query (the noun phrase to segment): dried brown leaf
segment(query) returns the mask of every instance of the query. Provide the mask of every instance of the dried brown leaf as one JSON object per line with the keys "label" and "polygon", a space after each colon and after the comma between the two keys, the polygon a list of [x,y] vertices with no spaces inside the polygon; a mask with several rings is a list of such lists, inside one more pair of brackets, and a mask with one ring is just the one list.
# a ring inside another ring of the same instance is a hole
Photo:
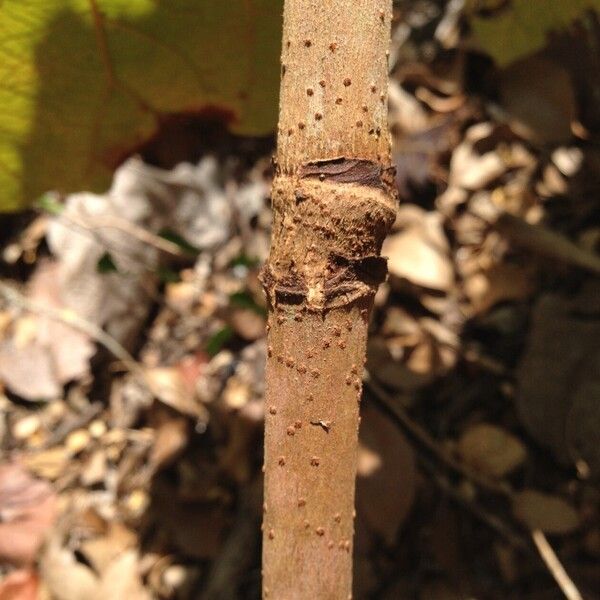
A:
{"label": "dried brown leaf", "polygon": [[412,507],[416,486],[415,458],[412,448],[398,428],[375,408],[367,404],[363,407],[360,434],[359,465],[357,479],[357,511],[359,518],[370,532],[385,540],[389,544],[393,544],[403,523]]}
{"label": "dried brown leaf", "polygon": [[493,265],[488,269],[473,274],[467,277],[464,283],[464,289],[471,302],[476,313],[484,313],[498,303],[508,301],[517,301],[526,299],[533,292],[533,273],[531,268],[503,263],[498,263]]}
{"label": "dried brown leaf", "polygon": [[538,529],[548,534],[570,534],[580,526],[580,518],[576,510],[568,503],[560,497],[542,493],[531,489],[527,489],[513,496],[513,511],[516,517],[532,530]]}
{"label": "dried brown leaf", "polygon": [[115,522],[110,524],[107,534],[103,535],[82,542],[80,549],[82,553],[96,572],[105,577],[108,569],[113,561],[123,552],[134,547],[137,543],[137,537],[135,533],[119,522]]}
{"label": "dried brown leaf", "polygon": [[67,468],[70,462],[71,454],[65,446],[58,446],[50,449],[28,454],[22,458],[23,464],[29,471],[42,478],[53,480],[61,476]]}
{"label": "dried brown leaf", "polygon": [[54,522],[56,515],[56,497],[51,487],[45,482],[35,479],[18,465],[13,463],[0,465],[0,560],[16,564],[28,564],[33,563],[48,530]]}
{"label": "dried brown leaf", "polygon": [[234,309],[229,317],[229,321],[232,327],[241,338],[248,341],[254,341],[264,336],[265,330],[265,318],[259,314],[255,310],[249,309]]}
{"label": "dried brown leaf", "polygon": [[100,584],[93,597],[93,600],[103,600],[107,599],[116,600],[151,600],[151,595],[143,586],[140,575],[138,552],[132,549],[121,553],[108,565],[101,578]]}
{"label": "dried brown leaf", "polygon": [[577,464],[581,472],[597,478],[600,474],[600,412],[598,408],[598,392],[600,385],[600,297],[598,284],[592,280],[571,298],[552,294],[543,295],[534,307],[531,328],[526,350],[518,368],[517,406],[521,420],[532,436],[542,445],[551,449],[561,462]]}
{"label": "dried brown leaf", "polygon": [[464,432],[458,442],[457,450],[463,460],[476,469],[492,477],[503,477],[522,465],[526,458],[527,452],[523,443],[512,434],[494,425],[486,423],[480,423],[469,428]]}
{"label": "dried brown leaf", "polygon": [[571,124],[576,114],[576,103],[574,89],[568,72],[557,63],[549,60],[541,55],[534,55],[514,63],[503,71],[500,78],[500,90],[502,106],[509,113],[511,126],[518,133],[527,139],[536,143],[555,144],[569,140],[572,136]]}
{"label": "dried brown leaf", "polygon": [[500,176],[508,169],[501,155],[495,150],[479,153],[474,144],[491,136],[495,132],[492,123],[479,123],[470,127],[466,134],[466,139],[457,146],[452,155],[450,166],[449,182],[451,186],[476,191],[486,187]]}
{"label": "dried brown leaf", "polygon": [[195,397],[194,393],[183,373],[178,367],[156,367],[146,369],[146,377],[152,391],[159,400],[168,406],[183,414],[197,418],[206,418],[206,410]]}
{"label": "dried brown leaf", "polygon": [[367,361],[367,370],[378,380],[388,386],[396,390],[410,391],[418,389],[432,382],[438,374],[432,372],[422,373],[412,371],[409,367],[399,360],[394,359],[385,340],[379,337],[375,337],[368,340]]}
{"label": "dried brown leaf", "polygon": [[54,536],[45,548],[40,561],[40,574],[53,600],[80,600],[84,598],[94,599],[98,589],[99,581],[90,568],[77,561],[72,552],[68,549],[62,547],[58,538]]}
{"label": "dried brown leaf", "polygon": [[82,465],[80,478],[81,482],[84,486],[92,486],[102,482],[104,482],[107,472],[107,457],[104,449],[98,449],[92,453]]}
{"label": "dried brown leaf", "polygon": [[388,237],[383,246],[382,254],[388,257],[388,269],[392,277],[405,279],[418,286],[443,291],[448,291],[454,282],[454,271],[449,255],[449,248],[447,239],[443,230],[441,218],[439,214],[433,212],[424,215],[420,222],[409,225],[402,231]]}
{"label": "dried brown leaf", "polygon": [[[22,317],[15,322],[12,337],[8,336],[0,344],[0,379],[16,394],[27,400],[51,399],[61,395],[63,385],[72,380],[78,379],[89,373],[89,360],[95,352],[95,346],[88,336],[67,324],[40,314],[33,314]],[[58,264],[50,261],[42,261],[38,266],[29,284],[28,299],[52,310],[64,310],[66,306],[62,299],[57,274]]]}
{"label": "dried brown leaf", "polygon": [[169,464],[176,458],[185,447],[189,438],[189,424],[187,419],[183,418],[174,418],[167,420],[160,424],[156,432],[152,449],[150,453],[149,461],[153,470],[160,469]]}

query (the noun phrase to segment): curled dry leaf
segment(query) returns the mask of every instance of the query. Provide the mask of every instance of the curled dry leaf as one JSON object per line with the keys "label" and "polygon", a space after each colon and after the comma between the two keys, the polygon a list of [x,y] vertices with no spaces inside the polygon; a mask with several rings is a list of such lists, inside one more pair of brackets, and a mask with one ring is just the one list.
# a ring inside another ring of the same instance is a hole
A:
{"label": "curled dry leaf", "polygon": [[63,547],[57,536],[53,536],[45,547],[40,560],[40,574],[53,600],[79,600],[83,598],[94,599],[98,588],[99,580],[90,568],[77,561],[72,551]]}
{"label": "curled dry leaf", "polygon": [[48,530],[54,522],[56,515],[56,497],[48,483],[31,477],[23,468],[15,463],[0,465],[0,561],[16,564],[28,564],[33,563]]}
{"label": "curled dry leaf", "polygon": [[[532,142],[544,144],[556,144],[570,140],[572,136],[571,123],[575,118],[577,105],[574,91],[570,76],[567,70],[542,55],[534,55],[514,63],[502,71],[499,84],[502,106],[509,115],[511,127],[520,135]],[[527,93],[522,92],[526,89]]]}
{"label": "curled dry leaf", "polygon": [[383,245],[382,254],[388,257],[388,269],[392,278],[405,279],[418,286],[441,291],[448,291],[454,282],[454,271],[449,255],[449,245],[443,229],[442,220],[439,214],[432,212],[423,214],[421,219],[408,225],[405,229],[388,237]]}
{"label": "curled dry leaf", "polygon": [[522,465],[526,458],[527,454],[524,444],[512,434],[492,424],[480,423],[467,429],[459,439],[457,449],[462,459],[476,469],[492,477],[503,477]]}
{"label": "curled dry leaf", "polygon": [[[0,378],[14,393],[27,400],[51,399],[60,395],[64,384],[72,380],[81,378],[89,372],[89,361],[95,352],[95,346],[88,336],[67,324],[40,314],[32,314],[21,317],[14,322],[12,335],[7,335],[0,343]],[[43,260],[38,266],[29,284],[28,299],[52,310],[63,310],[68,307],[63,301],[58,278],[58,263]]]}
{"label": "curled dry leaf", "polygon": [[107,599],[116,600],[151,600],[151,595],[144,587],[141,580],[139,565],[139,559],[137,550],[131,549],[123,552],[109,563],[102,575],[99,586],[91,600],[103,600]]}
{"label": "curled dry leaf", "polygon": [[380,332],[382,336],[374,336],[369,340],[368,351],[368,369],[379,380],[395,389],[413,390],[426,385],[452,368],[456,362],[458,342],[456,334],[438,321],[425,317],[418,319],[398,307],[389,306],[386,312],[386,317]]}
{"label": "curled dry leaf", "polygon": [[[57,380],[61,386],[68,381],[80,378],[89,372],[88,362],[95,352],[95,345],[88,335],[67,324],[57,320],[38,317],[40,325],[38,338],[41,345],[51,350],[51,356]],[[39,265],[29,284],[29,296],[31,300],[43,306],[58,309],[69,309],[68,304],[64,301],[63,292],[58,280],[59,264],[52,261],[42,261]]]}
{"label": "curled dry leaf", "polygon": [[574,296],[569,298],[550,293],[541,297],[534,308],[532,322],[526,349],[518,369],[517,407],[521,421],[538,443],[550,448],[561,462],[580,464],[593,477],[600,477],[600,412],[598,408],[598,391],[600,387],[600,296],[598,283],[592,281],[587,284]]}
{"label": "curled dry leaf", "polygon": [[80,551],[97,573],[104,575],[111,564],[121,553],[134,547],[138,542],[136,534],[119,522],[114,522],[109,525],[109,528],[105,535],[101,535],[94,538],[83,541],[80,547]]}
{"label": "curled dry leaf", "polygon": [[531,268],[502,262],[494,264],[487,269],[474,273],[466,278],[464,284],[464,289],[476,313],[484,313],[498,303],[508,301],[517,301],[526,299],[533,292],[533,272]]}
{"label": "curled dry leaf", "polygon": [[375,550],[381,546],[381,540],[386,545],[393,545],[413,503],[416,486],[416,476],[415,459],[412,448],[398,429],[372,405],[366,403],[361,407],[362,419],[359,436],[358,470],[356,488],[356,506],[355,561],[354,574],[355,584],[354,591],[360,597],[366,597],[377,588],[378,578],[372,558]]}
{"label": "curled dry leaf", "polygon": [[189,385],[189,382],[181,368],[175,367],[158,367],[146,369],[145,374],[148,382],[152,391],[160,401],[181,413],[198,419],[207,420],[206,408],[196,399],[193,387]]}
{"label": "curled dry leaf", "polygon": [[492,135],[494,131],[492,124],[488,123],[480,123],[473,126],[467,131],[466,139],[455,148],[451,159],[449,185],[475,191],[486,187],[504,173],[507,167],[499,153],[495,150],[479,153],[475,147],[476,143]]}
{"label": "curled dry leaf", "polygon": [[154,471],[162,468],[166,466],[176,459],[187,444],[189,437],[189,425],[186,419],[182,418],[174,418],[166,420],[160,424],[156,432],[152,449],[150,453],[149,460],[151,467]]}
{"label": "curled dry leaf", "polygon": [[418,389],[430,383],[435,379],[436,375],[430,372],[426,373],[412,371],[409,367],[399,360],[394,359],[385,340],[379,337],[375,337],[368,341],[367,354],[367,370],[378,380],[386,385],[396,390],[410,391]]}
{"label": "curled dry leaf", "polygon": [[[195,249],[211,252],[228,239],[233,211],[220,179],[221,173],[216,158],[206,157],[197,165],[182,163],[170,172],[145,165],[138,157],[127,160],[115,173],[110,191],[102,195],[83,193],[70,195],[62,212],[51,220],[47,238],[50,248],[57,260],[52,280],[54,288],[63,305],[103,329],[128,349],[133,345],[148,313],[157,283],[156,273],[168,256],[186,254],[179,246],[159,236],[161,231],[168,230],[181,237]],[[194,298],[190,296],[190,286],[186,284],[186,289],[176,288],[179,294],[171,289],[170,298],[178,306],[187,307]],[[108,256],[112,267],[105,273],[98,269],[102,260]],[[82,363],[86,368],[90,356],[81,356],[75,365]],[[68,349],[71,345],[62,343],[59,347]]]}
{"label": "curled dry leaf", "polygon": [[58,446],[56,447],[41,451],[28,454],[22,458],[23,463],[27,470],[42,478],[54,480],[61,476],[65,471],[69,465],[71,454],[65,446]]}
{"label": "curled dry leaf", "polygon": [[242,339],[249,341],[254,341],[264,336],[265,328],[265,320],[263,316],[259,314],[254,310],[241,308],[232,310],[229,319],[231,326]]}
{"label": "curled dry leaf", "polygon": [[81,483],[85,486],[91,486],[104,482],[108,469],[106,451],[103,449],[98,449],[91,454],[85,461],[82,466],[82,471],[80,477]]}
{"label": "curled dry leaf", "polygon": [[11,339],[0,343],[0,381],[9,389],[22,398],[32,400],[50,399],[59,396],[61,388],[53,372],[51,361],[48,350],[33,342],[25,348],[18,348]]}
{"label": "curled dry leaf", "polygon": [[409,134],[413,133],[418,134],[427,128],[429,124],[429,118],[426,110],[413,95],[409,93],[395,80],[391,80],[388,87],[390,119],[390,126],[395,127],[405,134]]}
{"label": "curled dry leaf", "polygon": [[403,435],[388,419],[375,408],[368,403],[363,406],[360,433],[359,462],[357,477],[357,508],[358,518],[364,522],[368,531],[383,539],[389,544],[393,544],[404,521],[412,506],[416,488],[415,458],[412,448]]}
{"label": "curled dry leaf", "polygon": [[538,529],[548,534],[570,534],[580,526],[580,518],[576,510],[567,502],[561,498],[530,489],[527,489],[513,495],[513,512],[516,517],[532,530]]}
{"label": "curled dry leaf", "polygon": [[238,377],[234,375],[228,379],[227,383],[223,392],[223,400],[230,409],[240,409],[246,405],[250,399],[252,394],[251,388],[249,384]]}

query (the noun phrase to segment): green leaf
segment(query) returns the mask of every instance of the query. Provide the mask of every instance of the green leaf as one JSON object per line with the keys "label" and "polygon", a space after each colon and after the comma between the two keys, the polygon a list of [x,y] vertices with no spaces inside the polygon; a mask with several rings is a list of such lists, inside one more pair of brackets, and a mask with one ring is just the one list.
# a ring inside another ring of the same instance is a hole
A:
{"label": "green leaf", "polygon": [[110,253],[105,252],[102,256],[98,261],[96,267],[98,272],[102,274],[118,272],[118,269]]}
{"label": "green leaf", "polygon": [[207,341],[205,349],[207,353],[211,356],[215,356],[232,337],[233,337],[234,333],[232,329],[228,326],[226,326],[219,330]]}
{"label": "green leaf", "polygon": [[176,283],[182,280],[181,279],[179,272],[164,266],[161,266],[156,269],[156,273],[159,279],[163,283]]}
{"label": "green leaf", "polygon": [[249,256],[242,253],[235,257],[231,262],[229,266],[232,267],[241,266],[249,268],[254,268],[261,264],[261,261],[256,257]]}
{"label": "green leaf", "polygon": [[600,10],[600,0],[512,0],[509,7],[490,17],[472,16],[471,26],[479,46],[495,59],[497,64],[503,67],[543,48],[546,44],[548,34],[557,30],[565,29],[588,9]]}
{"label": "green leaf", "polygon": [[51,193],[47,193],[39,197],[35,204],[35,205],[39,210],[44,211],[53,216],[57,216],[61,215],[64,210],[64,204],[58,201],[55,195]]}
{"label": "green leaf", "polygon": [[47,190],[67,191],[105,188],[116,165],[155,133],[162,118],[173,113],[197,114],[215,108],[231,115],[231,130],[243,135],[263,135],[275,129],[282,0],[0,0],[0,210],[14,210],[25,206]]}
{"label": "green leaf", "polygon": [[197,256],[200,252],[200,250],[191,244],[179,234],[171,230],[167,229],[162,229],[158,235],[164,239],[169,241],[179,246],[180,249],[186,254],[192,256]]}
{"label": "green leaf", "polygon": [[230,305],[237,308],[249,309],[261,315],[266,315],[266,309],[257,304],[251,295],[248,292],[242,291],[231,294],[229,298]]}

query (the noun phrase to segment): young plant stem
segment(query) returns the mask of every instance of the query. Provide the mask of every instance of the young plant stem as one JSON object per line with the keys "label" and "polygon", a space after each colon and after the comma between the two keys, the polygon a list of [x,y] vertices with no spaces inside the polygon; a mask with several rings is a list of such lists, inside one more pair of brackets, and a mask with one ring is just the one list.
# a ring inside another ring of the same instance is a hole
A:
{"label": "young plant stem", "polygon": [[263,537],[263,598],[280,600],[347,600],[352,594],[352,549],[359,410],[368,323],[375,291],[386,275],[386,261],[379,256],[381,245],[395,217],[387,110],[387,50],[390,36],[391,0],[285,0],[278,147],[272,198],[274,216],[271,253],[261,275],[269,303],[265,449],[265,479]]}

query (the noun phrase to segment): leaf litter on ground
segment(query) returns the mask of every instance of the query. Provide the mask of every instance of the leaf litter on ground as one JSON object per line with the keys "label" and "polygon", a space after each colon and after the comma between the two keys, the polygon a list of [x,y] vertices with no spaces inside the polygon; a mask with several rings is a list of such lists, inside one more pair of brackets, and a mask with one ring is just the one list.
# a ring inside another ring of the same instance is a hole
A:
{"label": "leaf litter on ground", "polygon": [[[566,136],[566,122],[572,130],[572,89],[539,97],[537,121],[513,101],[536,78],[527,76],[535,60],[501,73],[479,63],[469,48],[461,45],[461,11],[454,2],[444,7],[403,6],[409,31],[397,33],[393,55],[404,65],[392,76],[390,100],[401,203],[396,226],[383,251],[389,258],[390,278],[377,297],[369,344],[368,374],[383,385],[413,427],[404,432],[365,398],[357,495],[356,597],[396,598],[412,592],[419,597],[497,597],[499,589],[525,597],[532,586],[549,596],[557,589],[533,547],[524,550],[518,543],[531,530],[544,532],[582,590],[595,589],[594,579],[584,568],[600,556],[596,448],[598,421],[593,331],[598,319],[589,266],[600,238],[585,196],[594,182],[594,150]],[[123,164],[106,194],[53,195],[53,210],[2,254],[11,270],[33,257],[32,276],[13,281],[29,300],[41,281],[40,299],[84,317],[119,342],[154,383],[151,389],[101,348],[97,340],[58,321],[51,335],[41,336],[40,315],[5,301],[0,308],[0,344],[19,345],[21,370],[1,366],[0,426],[3,448],[25,470],[42,478],[58,509],[44,531],[45,544],[30,539],[27,566],[2,568],[1,593],[21,585],[23,600],[38,586],[56,598],[102,597],[121,598],[193,598],[207,590],[217,599],[234,590],[258,589],[260,502],[248,500],[261,484],[261,437],[264,360],[264,304],[256,278],[268,250],[270,214],[266,201],[270,180],[266,157],[242,169],[232,150],[227,160],[206,155],[197,164],[183,163],[170,170],[154,168],[134,157]],[[552,231],[552,243],[518,239],[523,224]],[[484,80],[496,75],[502,92],[488,97],[484,85],[473,94],[472,69]],[[426,31],[435,31],[445,50],[428,56]],[[564,115],[546,132],[542,115]],[[244,556],[244,572],[231,568],[231,556]],[[586,250],[587,263],[571,253],[573,243]],[[497,216],[506,215],[520,226],[502,227]],[[427,444],[409,434],[427,431]]]}

